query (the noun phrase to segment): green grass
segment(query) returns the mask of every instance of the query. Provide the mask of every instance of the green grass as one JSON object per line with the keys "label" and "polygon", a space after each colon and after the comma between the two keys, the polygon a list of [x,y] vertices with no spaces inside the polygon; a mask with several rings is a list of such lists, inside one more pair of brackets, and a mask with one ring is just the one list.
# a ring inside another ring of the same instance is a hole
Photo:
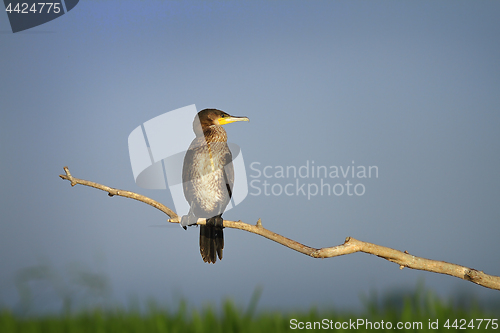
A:
{"label": "green grass", "polygon": [[[394,327],[398,322],[409,323],[422,323],[422,329],[414,328],[400,331],[411,332],[428,332],[429,319],[432,322],[439,321],[439,328],[431,332],[452,332],[463,323],[463,327],[470,331],[480,332],[485,330],[486,322],[483,321],[478,330],[479,319],[500,319],[500,310],[488,309],[476,303],[470,298],[464,297],[460,300],[442,300],[433,293],[418,286],[416,291],[409,293],[387,294],[380,298],[373,295],[364,300],[365,308],[358,312],[334,309],[325,309],[313,308],[303,311],[267,311],[263,309],[256,311],[259,291],[255,293],[246,309],[237,306],[228,299],[218,310],[213,306],[206,306],[201,309],[190,308],[182,300],[174,311],[151,305],[147,311],[116,309],[97,309],[62,315],[47,315],[36,317],[27,317],[17,316],[8,310],[0,311],[0,333],[21,332],[81,333],[86,332],[98,333],[105,332],[194,332],[198,333],[207,332],[213,333],[222,332],[257,332],[326,331],[317,327],[322,323],[326,326],[324,319],[335,328],[335,323],[346,326],[361,319],[371,321],[374,326],[389,322],[393,325],[392,329],[383,329],[379,326],[376,332],[399,331]],[[354,330],[352,325],[343,330],[332,329],[331,331],[367,331],[366,326],[362,325]],[[316,330],[298,329],[299,321],[306,327],[307,323],[314,327],[316,321]],[[488,331],[500,332],[500,327],[495,329],[490,321]],[[297,330],[290,329],[292,319],[296,319]],[[443,326],[449,318],[449,329]],[[475,329],[466,326],[471,324],[471,319]],[[453,328],[454,319],[458,320]]]}

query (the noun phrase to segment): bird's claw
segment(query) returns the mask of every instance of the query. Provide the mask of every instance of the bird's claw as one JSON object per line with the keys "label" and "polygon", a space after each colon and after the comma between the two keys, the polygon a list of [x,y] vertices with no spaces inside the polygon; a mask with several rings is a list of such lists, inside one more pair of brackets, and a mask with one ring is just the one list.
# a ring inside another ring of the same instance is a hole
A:
{"label": "bird's claw", "polygon": [[185,215],[181,218],[180,224],[184,229],[186,231],[188,226],[196,225],[197,223],[197,217],[193,215]]}

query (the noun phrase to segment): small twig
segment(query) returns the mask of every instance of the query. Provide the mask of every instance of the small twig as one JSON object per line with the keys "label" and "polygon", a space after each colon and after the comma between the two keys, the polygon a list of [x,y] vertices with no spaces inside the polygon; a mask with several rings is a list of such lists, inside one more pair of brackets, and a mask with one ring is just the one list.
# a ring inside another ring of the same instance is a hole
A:
{"label": "small twig", "polygon": [[[329,258],[359,252],[369,253],[398,264],[401,270],[405,267],[454,276],[477,284],[492,289],[500,290],[500,277],[486,274],[481,271],[466,267],[442,261],[438,261],[414,256],[405,251],[404,252],[378,245],[357,240],[348,236],[343,244],[331,247],[318,249],[307,246],[266,229],[262,225],[260,218],[254,226],[240,221],[235,221],[223,220],[224,227],[243,230],[260,235],[299,252],[314,258]],[[179,223],[179,218],[177,214],[164,205],[148,197],[132,192],[115,189],[101,184],[72,177],[67,167],[63,167],[67,175],[60,175],[61,178],[70,181],[72,186],[79,184],[96,188],[107,192],[111,196],[117,195],[134,199],[148,204],[162,211],[170,217],[169,222],[174,223]],[[199,218],[197,222],[198,225],[204,225],[207,220]]]}
{"label": "small twig", "polygon": [[99,189],[103,191],[108,192],[108,195],[112,197],[113,195],[121,196],[137,200],[143,202],[152,206],[158,209],[163,212],[167,215],[172,219],[179,219],[176,213],[166,206],[148,197],[132,192],[113,188],[90,181],[74,178],[69,171],[68,167],[64,167],[66,175],[59,175],[60,178],[71,181],[71,186],[75,186],[77,184],[83,185]]}

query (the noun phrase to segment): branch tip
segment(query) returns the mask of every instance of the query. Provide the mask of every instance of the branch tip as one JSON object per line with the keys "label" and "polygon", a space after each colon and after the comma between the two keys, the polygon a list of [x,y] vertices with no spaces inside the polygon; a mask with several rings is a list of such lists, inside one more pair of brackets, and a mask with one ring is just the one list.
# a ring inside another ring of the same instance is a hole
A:
{"label": "branch tip", "polygon": [[66,174],[66,176],[61,175],[59,176],[63,179],[66,179],[70,181],[72,187],[76,185],[77,183],[73,178],[70,172],[68,167],[66,166],[63,168]]}
{"label": "branch tip", "polygon": [[262,228],[261,218],[259,218],[256,224],[257,227]]}

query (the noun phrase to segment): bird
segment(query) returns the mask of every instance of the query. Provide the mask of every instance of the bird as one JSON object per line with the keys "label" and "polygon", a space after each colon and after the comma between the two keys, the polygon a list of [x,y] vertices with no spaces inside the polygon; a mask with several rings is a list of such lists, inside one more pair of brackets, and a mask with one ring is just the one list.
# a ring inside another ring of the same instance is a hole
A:
{"label": "bird", "polygon": [[224,244],[222,215],[232,195],[234,180],[234,168],[232,162],[232,155],[227,143],[227,134],[222,125],[240,121],[249,121],[249,118],[232,116],[223,111],[216,109],[204,109],[197,113],[193,122],[193,129],[196,135],[185,154],[182,171],[183,191],[190,208],[187,215],[182,216],[180,225],[185,229],[191,225],[195,225],[198,218],[206,218],[206,225],[200,225],[200,234],[199,243],[202,259],[207,263],[215,263],[217,259],[222,260]]}

